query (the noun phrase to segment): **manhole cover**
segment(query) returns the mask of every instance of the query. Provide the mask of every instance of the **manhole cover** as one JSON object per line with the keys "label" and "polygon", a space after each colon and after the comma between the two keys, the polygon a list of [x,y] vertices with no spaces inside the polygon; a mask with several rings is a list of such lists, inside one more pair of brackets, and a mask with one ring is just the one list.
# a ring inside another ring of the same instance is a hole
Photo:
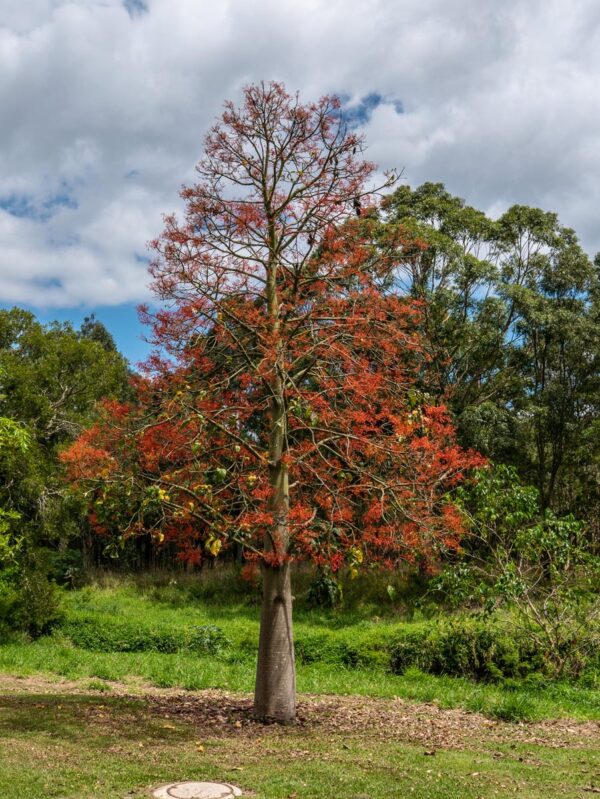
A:
{"label": "manhole cover", "polygon": [[156,799],[228,799],[242,795],[241,790],[235,786],[225,783],[203,782],[180,782],[166,785],[159,788],[154,791],[153,796]]}

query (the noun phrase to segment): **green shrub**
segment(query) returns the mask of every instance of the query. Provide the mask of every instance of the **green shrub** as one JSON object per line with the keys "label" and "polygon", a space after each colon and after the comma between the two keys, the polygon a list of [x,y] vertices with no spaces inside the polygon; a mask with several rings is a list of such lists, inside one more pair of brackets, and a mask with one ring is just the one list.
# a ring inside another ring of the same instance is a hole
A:
{"label": "green shrub", "polygon": [[16,596],[15,612],[16,628],[25,631],[35,638],[48,634],[59,624],[63,616],[61,608],[60,593],[55,584],[49,581],[45,574],[40,570],[27,570],[22,573]]}
{"label": "green shrub", "polygon": [[82,554],[79,550],[71,549],[67,549],[64,551],[55,551],[49,550],[46,555],[50,576],[57,584],[70,589],[74,589],[81,588],[85,581],[85,573],[83,565],[83,558]]}
{"label": "green shrub", "polygon": [[153,651],[165,653],[175,653],[180,647],[180,642],[175,634],[166,630],[144,629],[137,624],[118,621],[99,621],[94,619],[74,617],[62,626],[62,630],[75,646],[92,651],[119,652],[130,652]]}
{"label": "green shrub", "polygon": [[42,570],[31,568],[22,570],[6,571],[0,581],[0,641],[7,641],[16,633],[26,633],[34,639],[49,633],[62,621],[62,614],[59,589],[48,579]]}
{"label": "green shrub", "polygon": [[330,643],[331,637],[324,633],[315,635],[305,634],[297,637],[294,644],[296,658],[300,663],[307,664],[330,659],[327,656],[330,651]]}
{"label": "green shrub", "polygon": [[389,670],[390,660],[389,652],[384,648],[376,648],[366,644],[352,645],[344,642],[339,645],[339,658],[341,663],[348,668],[368,668],[370,667]]}
{"label": "green shrub", "polygon": [[192,651],[200,652],[208,654],[219,654],[225,649],[229,647],[230,642],[224,633],[222,629],[215,625],[200,625],[192,628],[189,634],[186,648]]}
{"label": "green shrub", "polygon": [[316,574],[309,587],[306,597],[306,602],[309,607],[324,607],[331,608],[336,607],[341,604],[342,598],[342,589],[340,583],[330,574],[321,572]]}
{"label": "green shrub", "polygon": [[157,626],[145,627],[128,622],[111,620],[99,620],[82,616],[73,616],[62,627],[62,631],[75,646],[92,651],[119,652],[139,652],[150,651],[170,654],[181,651],[188,651],[205,654],[219,654],[231,644],[221,629],[214,625],[196,626],[189,628],[175,629]]}
{"label": "green shrub", "polygon": [[591,550],[585,524],[570,515],[559,516],[550,510],[539,513],[540,497],[536,488],[520,484],[516,470],[512,467],[498,465],[479,470],[474,480],[458,489],[456,499],[469,529],[466,544],[458,561],[449,566],[436,581],[436,587],[454,607],[467,603],[491,610],[503,607],[510,613],[522,636],[527,636],[532,646],[543,652],[548,669],[557,677],[577,677],[584,671],[588,660],[598,648],[598,642],[589,640],[589,632],[600,617],[600,603],[597,592],[600,575],[600,557]]}
{"label": "green shrub", "polygon": [[372,667],[388,669],[390,662],[390,656],[383,640],[379,646],[370,642],[351,642],[338,635],[324,633],[310,634],[303,633],[296,638],[295,645],[295,651],[298,662],[305,664],[320,662],[326,662],[340,665],[346,668],[357,668]]}
{"label": "green shrub", "polygon": [[14,611],[16,603],[16,593],[11,589],[0,586],[0,645],[12,642],[17,633],[15,629],[15,620]]}
{"label": "green shrub", "polygon": [[479,619],[458,619],[447,622],[437,622],[403,634],[391,646],[390,666],[394,673],[401,674],[411,667],[415,667],[424,672],[439,675],[461,676],[477,680],[497,680],[508,677],[521,677],[544,669],[543,653],[536,650],[535,646],[523,635],[517,636],[491,621]]}

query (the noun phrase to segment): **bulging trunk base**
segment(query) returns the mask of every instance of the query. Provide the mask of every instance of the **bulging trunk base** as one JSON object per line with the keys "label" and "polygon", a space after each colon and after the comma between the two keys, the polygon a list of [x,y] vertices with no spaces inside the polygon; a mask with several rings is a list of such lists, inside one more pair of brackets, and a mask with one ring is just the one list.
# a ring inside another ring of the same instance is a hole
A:
{"label": "bulging trunk base", "polygon": [[258,721],[291,724],[296,721],[296,696],[294,650],[292,626],[292,598],[289,563],[275,569],[265,564],[263,568],[263,594],[255,694],[254,716]]}

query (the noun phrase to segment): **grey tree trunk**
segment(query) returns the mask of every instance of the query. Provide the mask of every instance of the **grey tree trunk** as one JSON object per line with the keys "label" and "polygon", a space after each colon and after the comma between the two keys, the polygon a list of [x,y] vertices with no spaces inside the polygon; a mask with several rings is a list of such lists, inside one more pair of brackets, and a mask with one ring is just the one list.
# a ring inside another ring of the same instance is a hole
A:
{"label": "grey tree trunk", "polygon": [[263,595],[261,615],[259,647],[256,680],[254,714],[257,719],[287,724],[295,722],[296,712],[295,668],[292,623],[292,600],[289,562],[275,568],[265,564],[262,571],[263,579]]}
{"label": "grey tree trunk", "polygon": [[292,723],[295,719],[295,667],[292,622],[292,600],[290,570],[290,563],[287,555],[289,543],[289,485],[287,465],[280,459],[284,443],[284,402],[279,396],[272,399],[272,414],[270,482],[273,492],[270,502],[270,507],[273,513],[273,528],[266,533],[264,544],[265,552],[273,555],[273,560],[266,559],[262,564],[263,590],[255,695],[254,715],[258,719],[283,723]]}
{"label": "grey tree trunk", "polygon": [[274,344],[274,357],[269,416],[269,480],[272,492],[269,504],[273,517],[273,526],[265,533],[264,550],[268,556],[262,564],[263,594],[255,691],[254,714],[257,719],[282,723],[295,722],[295,667],[292,622],[292,602],[289,555],[290,532],[289,527],[289,489],[288,468],[283,458],[287,445],[287,420],[285,400],[285,367],[284,346],[280,336],[279,303],[277,293],[277,267],[278,247],[274,218],[267,206],[267,216],[269,220],[269,247],[270,255],[267,270],[266,297]]}

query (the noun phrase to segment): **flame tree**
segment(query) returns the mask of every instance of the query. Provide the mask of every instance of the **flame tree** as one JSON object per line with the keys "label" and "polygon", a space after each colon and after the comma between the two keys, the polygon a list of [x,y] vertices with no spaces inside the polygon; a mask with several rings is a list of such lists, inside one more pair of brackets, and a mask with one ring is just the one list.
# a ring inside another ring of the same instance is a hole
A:
{"label": "flame tree", "polygon": [[76,479],[92,484],[93,521],[101,533],[116,524],[127,534],[151,530],[159,541],[176,541],[184,558],[196,560],[238,541],[248,559],[260,562],[264,581],[255,698],[255,717],[290,723],[295,717],[295,680],[290,563],[303,558],[334,571],[377,559],[390,567],[402,560],[434,557],[442,546],[458,546],[460,517],[445,495],[479,459],[457,447],[445,408],[426,406],[411,385],[426,361],[418,336],[419,307],[393,293],[394,276],[400,260],[420,245],[413,240],[406,249],[397,230],[386,240],[372,211],[375,200],[366,187],[375,167],[362,158],[362,140],[345,127],[336,97],[304,105],[277,83],[248,86],[240,108],[228,102],[220,122],[208,132],[196,184],[184,189],[185,219],[167,217],[163,234],[153,243],[152,284],[165,309],[148,317],[159,349],[137,385],[137,401],[129,406],[107,404],[103,421],[84,434],[65,456]]}

